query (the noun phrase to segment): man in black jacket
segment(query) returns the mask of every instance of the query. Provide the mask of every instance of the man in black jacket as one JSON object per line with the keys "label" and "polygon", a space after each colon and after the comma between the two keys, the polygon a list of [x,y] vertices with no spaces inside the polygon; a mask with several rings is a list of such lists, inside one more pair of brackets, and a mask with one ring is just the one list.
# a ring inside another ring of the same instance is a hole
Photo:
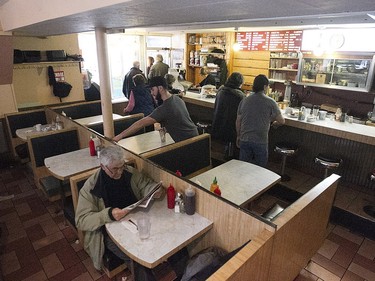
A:
{"label": "man in black jacket", "polygon": [[133,62],[133,66],[130,70],[125,76],[124,78],[123,87],[122,91],[125,96],[125,97],[129,99],[130,95],[130,92],[135,86],[133,82],[133,77],[137,74],[141,74],[144,76],[143,72],[140,69],[140,63],[139,61],[135,61]]}

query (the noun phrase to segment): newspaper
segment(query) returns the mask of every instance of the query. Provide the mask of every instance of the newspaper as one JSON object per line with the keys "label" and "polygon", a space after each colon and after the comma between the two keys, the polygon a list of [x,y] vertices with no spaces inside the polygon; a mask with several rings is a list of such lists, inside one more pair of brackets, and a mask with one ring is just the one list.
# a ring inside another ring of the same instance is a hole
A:
{"label": "newspaper", "polygon": [[161,180],[160,182],[155,184],[147,194],[141,199],[135,203],[124,208],[122,209],[130,211],[136,208],[137,207],[147,208],[150,202],[153,198],[159,198],[161,194],[161,192],[158,192],[163,188]]}

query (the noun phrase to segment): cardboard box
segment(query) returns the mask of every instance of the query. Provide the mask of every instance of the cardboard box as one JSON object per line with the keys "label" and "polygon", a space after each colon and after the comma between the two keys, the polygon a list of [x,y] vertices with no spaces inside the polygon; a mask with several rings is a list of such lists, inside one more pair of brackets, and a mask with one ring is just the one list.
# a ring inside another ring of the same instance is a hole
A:
{"label": "cardboard box", "polygon": [[326,74],[317,74],[316,79],[316,83],[319,84],[326,84]]}

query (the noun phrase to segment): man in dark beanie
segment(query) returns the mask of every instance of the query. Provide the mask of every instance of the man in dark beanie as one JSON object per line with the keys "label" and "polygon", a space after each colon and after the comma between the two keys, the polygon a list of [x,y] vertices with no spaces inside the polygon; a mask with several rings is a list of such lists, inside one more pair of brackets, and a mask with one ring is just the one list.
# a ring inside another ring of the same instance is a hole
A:
{"label": "man in dark beanie", "polygon": [[164,102],[152,111],[149,115],[134,123],[128,128],[113,138],[114,141],[118,141],[125,137],[130,136],[144,127],[152,125],[159,122],[171,136],[174,141],[178,142],[198,135],[198,131],[196,126],[191,119],[189,113],[183,100],[177,95],[172,95],[168,90],[167,83],[164,77],[156,76],[149,79],[148,87],[151,89],[151,93],[156,100],[160,99]]}
{"label": "man in dark beanie", "polygon": [[237,134],[236,131],[236,122],[238,105],[245,96],[241,89],[244,79],[242,74],[234,71],[228,78],[225,84],[219,88],[216,98],[214,108],[214,113],[212,127],[212,138],[222,141],[225,146],[225,158],[229,159],[232,158],[238,158],[238,152],[235,148]]}
{"label": "man in dark beanie", "polygon": [[254,79],[253,86],[253,93],[244,99],[243,99],[238,108],[236,124],[237,134],[237,145],[240,149],[240,154],[239,159],[248,162],[265,167],[268,161],[268,133],[271,125],[276,126],[284,124],[285,120],[276,102],[271,98],[266,95],[269,85],[269,79],[264,75],[259,75]]}

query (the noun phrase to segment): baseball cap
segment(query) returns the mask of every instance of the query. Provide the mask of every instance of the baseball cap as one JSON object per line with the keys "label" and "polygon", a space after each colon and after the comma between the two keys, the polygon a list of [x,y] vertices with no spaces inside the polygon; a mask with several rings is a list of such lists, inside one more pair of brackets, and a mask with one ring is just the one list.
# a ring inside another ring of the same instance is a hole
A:
{"label": "baseball cap", "polygon": [[164,86],[162,87],[167,88],[167,84],[165,79],[161,76],[157,76],[150,78],[148,82],[148,86],[149,88],[159,86]]}

